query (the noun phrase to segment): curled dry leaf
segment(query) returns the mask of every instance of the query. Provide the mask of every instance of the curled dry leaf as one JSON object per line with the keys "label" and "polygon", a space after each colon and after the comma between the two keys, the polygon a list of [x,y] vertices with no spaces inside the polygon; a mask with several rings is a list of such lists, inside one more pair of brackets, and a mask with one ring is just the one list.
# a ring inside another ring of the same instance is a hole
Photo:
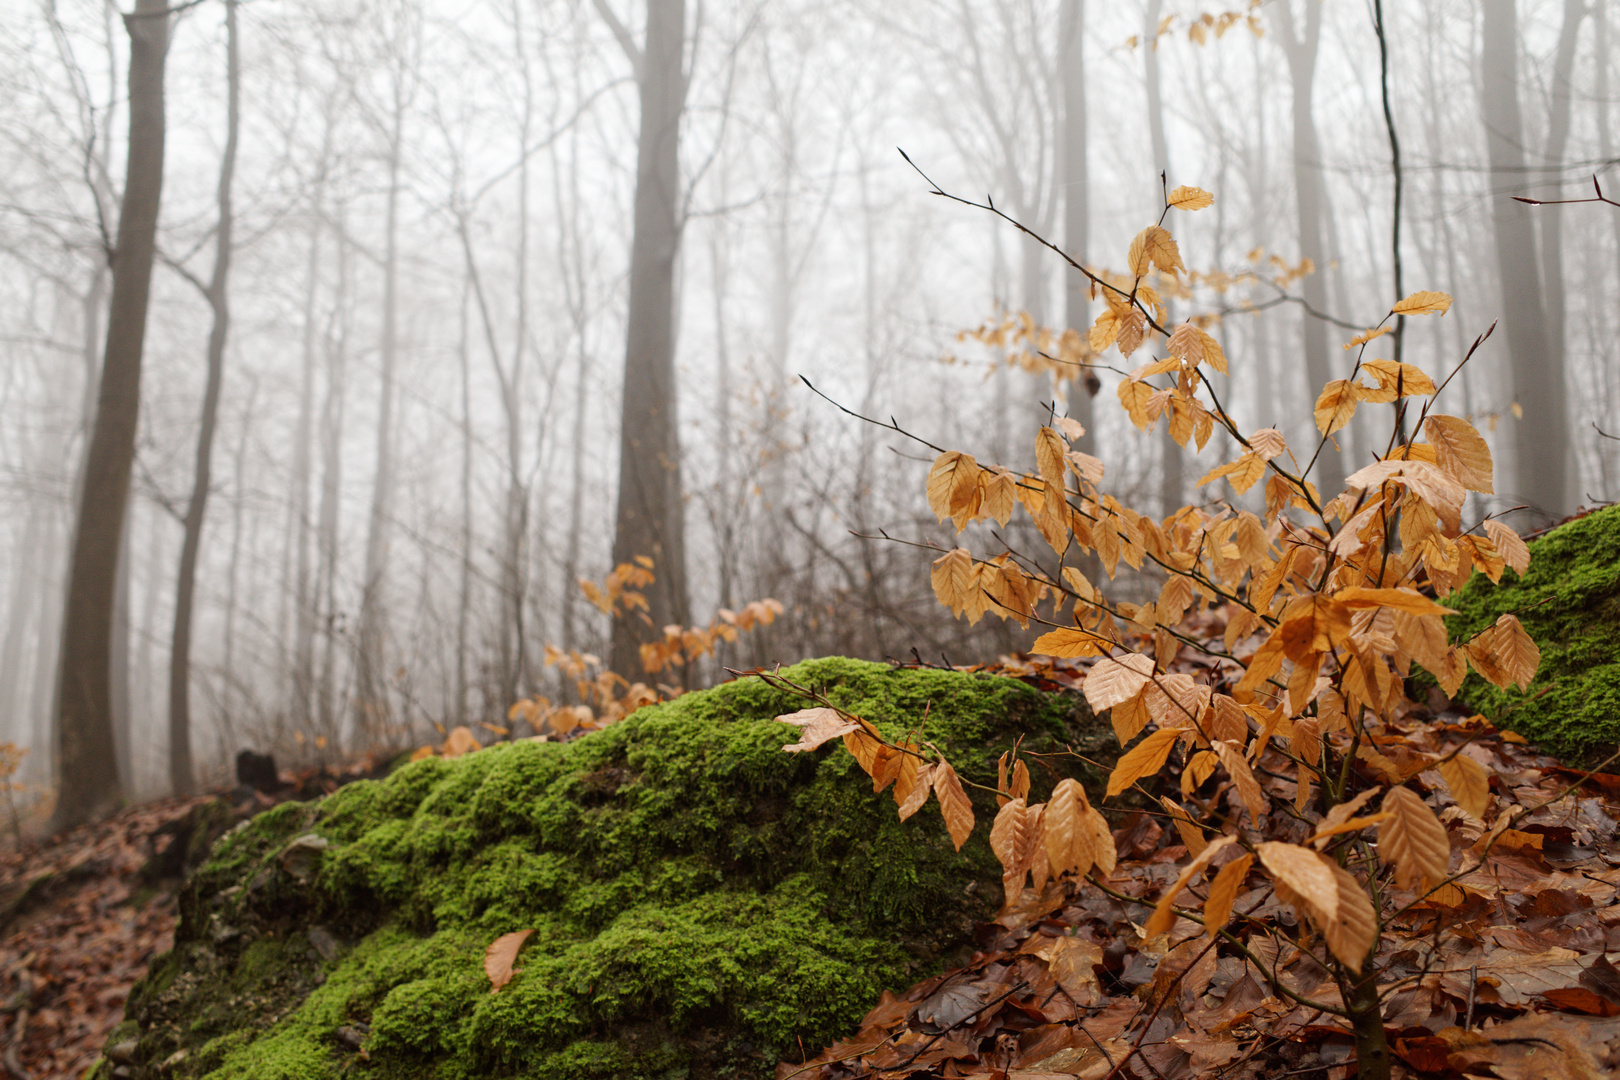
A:
{"label": "curled dry leaf", "polygon": [[896,790],[899,820],[903,822],[920,810],[927,801],[932,789],[935,765],[930,764],[919,767],[912,788],[901,798],[898,786]]}
{"label": "curled dry leaf", "polygon": [[1176,880],[1162,895],[1144,928],[1143,935],[1145,939],[1150,939],[1168,931],[1174,923],[1176,916],[1172,909],[1175,899],[1190,882],[1209,865],[1212,859],[1235,841],[1233,837],[1223,835],[1210,842],[1203,851],[1185,866]]}
{"label": "curled dry leaf", "polygon": [[778,716],[777,721],[803,728],[799,741],[782,747],[786,752],[803,752],[817,749],[826,742],[860,728],[856,722],[846,719],[834,709],[823,707],[816,707]]}
{"label": "curled dry leaf", "polygon": [[497,992],[510,982],[514,974],[514,965],[519,952],[528,939],[537,931],[532,928],[506,933],[487,946],[484,961],[484,970],[491,983],[491,993]]}
{"label": "curled dry leaf", "polygon": [[1055,875],[1070,871],[1081,877],[1089,870],[1094,860],[1091,841],[1091,829],[1085,818],[1085,811],[1089,808],[1083,788],[1073,778],[1065,778],[1055,787],[1045,806],[1042,825],[1045,851],[1051,872]]}
{"label": "curled dry leaf", "polygon": [[1309,848],[1278,841],[1265,841],[1257,849],[1261,862],[1276,882],[1288,890],[1287,900],[1300,902],[1322,923],[1330,922],[1337,918],[1339,898],[1337,882],[1320,856]]}
{"label": "curled dry leaf", "polygon": [[1041,635],[1030,648],[1031,653],[1059,657],[1074,658],[1100,655],[1111,647],[1111,643],[1090,632],[1076,628],[1060,628]]}
{"label": "curled dry leaf", "polygon": [[1191,854],[1196,856],[1204,850],[1208,842],[1205,838],[1203,830],[1196,824],[1184,808],[1167,797],[1161,797],[1160,801],[1165,807],[1183,843]]}
{"label": "curled dry leaf", "polygon": [[451,730],[440,750],[441,757],[449,758],[455,758],[481,749],[481,744],[467,726],[458,726]]}

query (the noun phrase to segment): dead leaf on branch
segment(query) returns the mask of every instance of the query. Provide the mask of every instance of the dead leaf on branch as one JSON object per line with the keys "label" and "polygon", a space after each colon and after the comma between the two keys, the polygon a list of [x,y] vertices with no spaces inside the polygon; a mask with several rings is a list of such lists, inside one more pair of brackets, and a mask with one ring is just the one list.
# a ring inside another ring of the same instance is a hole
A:
{"label": "dead leaf on branch", "polygon": [[828,741],[858,729],[860,725],[845,718],[832,708],[818,707],[778,716],[777,721],[803,728],[799,741],[782,747],[786,752],[802,752],[815,750]]}

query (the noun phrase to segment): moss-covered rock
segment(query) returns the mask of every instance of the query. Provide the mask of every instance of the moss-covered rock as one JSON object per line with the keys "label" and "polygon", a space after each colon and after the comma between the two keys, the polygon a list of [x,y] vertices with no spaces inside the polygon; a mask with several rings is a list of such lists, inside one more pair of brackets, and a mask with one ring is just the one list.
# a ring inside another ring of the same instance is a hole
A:
{"label": "moss-covered rock", "polygon": [[[476,1077],[616,1078],[760,1076],[801,1045],[818,1048],[850,1028],[886,988],[911,984],[967,944],[972,923],[995,907],[1000,881],[985,839],[993,802],[974,794],[982,825],[958,854],[933,808],[901,824],[889,794],[875,795],[849,754],[836,745],[807,755],[781,752],[797,732],[772,718],[806,703],[748,679],[642,710],[609,729],[566,744],[523,742],[406,766],[384,781],[353,784],[315,805],[283,805],[224,838],[183,892],[176,946],[132,993],[127,1016],[139,1026],[133,1076],[303,1080],[351,1075],[447,1080]],[[913,729],[945,750],[967,779],[994,784],[995,757],[1021,735],[1026,749],[1103,752],[1110,739],[1072,697],[1045,695],[1011,679],[829,659],[804,663],[783,673],[896,734]],[[511,984],[493,994],[481,967],[485,947],[501,933],[534,928]],[[1059,776],[1049,765],[1034,782],[1042,796]]]}
{"label": "moss-covered rock", "polygon": [[1541,668],[1527,691],[1499,689],[1471,674],[1458,695],[1477,710],[1568,763],[1592,765],[1615,752],[1620,742],[1620,507],[1612,507],[1562,525],[1530,544],[1532,559],[1523,578],[1508,569],[1497,586],[1479,574],[1445,602],[1460,613],[1447,619],[1453,641],[1466,640],[1506,613],[1515,614],[1541,650]]}

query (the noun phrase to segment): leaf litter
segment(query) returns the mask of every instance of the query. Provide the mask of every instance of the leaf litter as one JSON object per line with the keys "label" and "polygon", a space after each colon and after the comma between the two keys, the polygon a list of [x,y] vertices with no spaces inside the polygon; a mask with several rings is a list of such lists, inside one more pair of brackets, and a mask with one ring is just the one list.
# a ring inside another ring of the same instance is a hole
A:
{"label": "leaf litter", "polygon": [[[1117,864],[1109,875],[1024,889],[995,919],[976,928],[976,949],[968,963],[881,999],[852,1036],[805,1060],[780,1064],[776,1080],[937,1077],[997,1080],[1226,1080],[1308,1074],[1338,1080],[1356,1073],[1354,1045],[1347,1020],[1277,995],[1254,961],[1273,966],[1287,991],[1322,1004],[1343,1002],[1328,970],[1324,920],[1304,920],[1236,844],[1214,854],[1179,897],[1195,907],[1217,890],[1253,960],[1211,939],[1202,926],[1164,911],[1168,932],[1147,935],[1149,920],[1190,856],[1177,822],[1156,806],[1113,815]],[[1620,1075],[1620,972],[1607,956],[1620,947],[1620,775],[1577,773],[1526,747],[1520,738],[1449,705],[1436,715],[1417,708],[1376,734],[1372,755],[1354,763],[1371,793],[1390,764],[1443,762],[1418,773],[1387,806],[1364,806],[1327,821],[1273,819],[1269,836],[1292,845],[1308,844],[1314,832],[1360,833],[1390,852],[1378,896],[1387,929],[1375,955],[1395,1077],[1595,1078]],[[1081,690],[1093,659],[1012,658],[988,667],[1048,690]],[[1256,780],[1284,802],[1293,795],[1280,758],[1260,757]],[[1245,802],[1233,780],[1216,774],[1208,802],[1236,818]],[[1494,797],[1482,819],[1474,812],[1482,802],[1446,782],[1463,774],[1485,781]],[[1442,859],[1451,875],[1477,864],[1473,871],[1435,888]],[[1195,657],[1176,661],[1188,673],[1205,661]]]}

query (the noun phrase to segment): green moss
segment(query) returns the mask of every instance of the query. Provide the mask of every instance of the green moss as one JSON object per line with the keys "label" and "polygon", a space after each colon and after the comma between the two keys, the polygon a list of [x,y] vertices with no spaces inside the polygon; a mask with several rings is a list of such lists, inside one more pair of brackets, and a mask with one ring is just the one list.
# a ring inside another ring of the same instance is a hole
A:
{"label": "green moss", "polygon": [[[451,762],[429,759],[329,796],[314,814],[282,808],[225,841],[188,891],[174,959],[160,963],[141,1006],[144,1066],[183,1046],[196,1052],[171,1075],[219,1078],[330,1077],[356,1067],[388,1078],[756,1076],[799,1045],[822,1045],[846,1031],[886,988],[903,986],[938,966],[999,899],[999,878],[985,838],[994,802],[976,798],[982,826],[958,854],[934,808],[900,824],[890,794],[876,795],[852,758],[837,745],[811,754],[782,753],[796,732],[773,719],[806,703],[746,679],[651,708],[576,742],[503,744]],[[1031,751],[1105,746],[1107,733],[1081,721],[1072,698],[1043,695],[1012,679],[906,670],[837,659],[805,663],[783,673],[896,734],[909,731],[944,748],[968,779],[993,783],[996,756],[1022,734]],[[497,935],[533,927],[511,984],[493,995],[482,969],[483,949]],[[313,876],[299,881],[279,865],[288,841],[310,831],[330,842]],[[322,961],[310,945],[316,924],[352,944]],[[336,1035],[365,1034],[366,1064]],[[1049,770],[1035,779],[1038,796],[1059,778]]]}
{"label": "green moss", "polygon": [[1514,613],[1541,650],[1541,666],[1528,691],[1498,689],[1472,674],[1458,695],[1474,708],[1571,764],[1594,764],[1613,753],[1620,742],[1620,507],[1611,507],[1564,525],[1531,543],[1531,562],[1523,578],[1508,569],[1494,588],[1481,574],[1445,601],[1460,612],[1447,620],[1453,641],[1464,640],[1490,625],[1502,613]]}

